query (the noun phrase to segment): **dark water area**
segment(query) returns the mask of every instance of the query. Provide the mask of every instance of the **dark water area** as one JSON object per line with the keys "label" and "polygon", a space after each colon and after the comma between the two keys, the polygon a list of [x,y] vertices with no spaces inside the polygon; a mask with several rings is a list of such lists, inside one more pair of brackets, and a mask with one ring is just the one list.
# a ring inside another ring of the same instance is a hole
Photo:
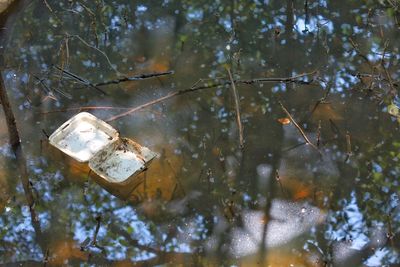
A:
{"label": "dark water area", "polygon": [[[0,264],[7,266],[356,266],[398,266],[400,262],[400,209],[399,205],[400,147],[399,53],[400,33],[400,2],[395,0],[369,1],[272,1],[176,1],[172,0],[156,1],[54,1],[17,1],[11,12],[1,14],[0,69],[16,120],[21,140],[20,154],[16,156],[10,146],[5,115],[0,108]],[[87,164],[80,164],[48,144],[47,136],[79,111],[86,111],[110,123],[120,134],[148,147],[159,154],[134,186],[117,189],[105,186],[90,174]],[[131,81],[120,81],[128,77],[170,71],[174,73]],[[229,73],[236,86],[236,98]],[[94,86],[114,79],[114,83]]]}

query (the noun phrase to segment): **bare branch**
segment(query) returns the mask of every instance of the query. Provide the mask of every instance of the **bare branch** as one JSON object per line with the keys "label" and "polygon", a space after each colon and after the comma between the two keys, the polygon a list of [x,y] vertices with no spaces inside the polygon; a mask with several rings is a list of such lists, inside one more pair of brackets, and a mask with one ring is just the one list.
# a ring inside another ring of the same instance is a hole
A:
{"label": "bare branch", "polygon": [[118,84],[124,82],[135,81],[147,79],[155,77],[163,76],[172,74],[175,72],[173,71],[165,71],[167,72],[163,72],[147,73],[138,75],[130,77],[125,77],[113,80],[103,82],[95,83],[94,86],[101,86],[113,84]]}
{"label": "bare branch", "polygon": [[[209,84],[198,86],[193,86],[189,88],[180,90],[178,91],[172,92],[164,96],[141,105],[133,108],[123,113],[113,116],[106,120],[108,122],[116,120],[131,114],[137,111],[177,96],[196,91],[213,88],[221,86],[225,86],[231,84],[231,80],[222,80]],[[309,84],[312,82],[308,82],[298,79],[301,78],[306,77],[311,74],[315,73],[315,71],[312,72],[285,78],[260,78],[248,80],[232,80],[236,84],[245,84],[264,83],[271,82],[292,83]]]}
{"label": "bare branch", "polygon": [[105,95],[107,95],[107,93],[101,89],[99,88],[89,81],[85,79],[80,77],[77,75],[59,67],[54,65],[54,68],[58,69],[61,72],[65,74],[79,82],[89,87],[91,87],[104,94]]}

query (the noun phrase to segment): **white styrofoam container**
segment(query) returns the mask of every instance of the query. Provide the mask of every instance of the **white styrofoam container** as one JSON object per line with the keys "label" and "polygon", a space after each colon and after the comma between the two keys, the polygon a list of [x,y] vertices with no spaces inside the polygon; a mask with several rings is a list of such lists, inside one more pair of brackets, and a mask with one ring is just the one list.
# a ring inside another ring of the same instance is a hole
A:
{"label": "white styrofoam container", "polygon": [[151,161],[153,159],[158,155],[146,147],[140,145],[132,140],[125,138],[121,138],[116,141],[108,145],[103,149],[94,155],[94,156],[89,162],[89,166],[95,173],[109,182],[114,183],[124,183],[130,178],[143,171]]}
{"label": "white styrofoam container", "polygon": [[49,138],[49,143],[68,155],[80,162],[87,162],[99,151],[109,144],[116,141],[119,137],[118,133],[112,126],[97,118],[92,114],[85,112],[81,112],[70,119],[60,126]]}
{"label": "white styrofoam container", "polygon": [[70,119],[59,127],[49,138],[49,143],[81,163],[88,162],[91,169],[107,183],[123,185],[127,185],[138,174],[144,170],[147,166],[158,154],[128,138],[120,138],[118,131],[105,122],[86,112],[81,112]]}

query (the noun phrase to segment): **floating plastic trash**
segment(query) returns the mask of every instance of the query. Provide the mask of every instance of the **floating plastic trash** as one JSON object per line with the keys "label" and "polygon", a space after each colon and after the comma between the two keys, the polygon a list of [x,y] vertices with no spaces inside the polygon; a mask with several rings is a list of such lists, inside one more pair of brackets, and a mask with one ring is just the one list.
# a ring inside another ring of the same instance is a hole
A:
{"label": "floating plastic trash", "polygon": [[49,143],[80,162],[87,162],[96,153],[109,144],[116,141],[119,137],[118,132],[113,127],[89,113],[85,112],[82,112],[73,117],[58,128],[49,138]]}
{"label": "floating plastic trash", "polygon": [[100,177],[105,182],[97,180],[102,185],[109,183],[123,185],[128,185],[133,178],[146,169],[151,160],[155,158],[157,154],[149,149],[127,138],[120,138],[118,132],[110,125],[91,114],[86,112],[81,112],[60,126],[49,138],[50,144],[54,146],[66,154],[78,161],[84,163],[88,162],[90,169]]}
{"label": "floating plastic trash", "polygon": [[129,139],[125,138],[121,138],[110,144],[96,154],[89,162],[89,167],[97,174],[108,181],[120,183],[126,181],[130,176],[134,176],[144,170],[149,163],[157,156],[157,154]]}

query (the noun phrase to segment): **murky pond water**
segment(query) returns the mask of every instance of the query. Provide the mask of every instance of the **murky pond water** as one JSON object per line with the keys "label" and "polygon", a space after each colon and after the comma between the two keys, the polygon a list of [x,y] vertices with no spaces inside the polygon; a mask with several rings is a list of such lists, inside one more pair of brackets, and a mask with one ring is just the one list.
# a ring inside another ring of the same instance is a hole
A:
{"label": "murky pond water", "polygon": [[[11,13],[1,16],[1,71],[23,143],[16,158],[9,144],[5,114],[0,110],[0,263],[7,266],[22,265],[185,266],[376,266],[400,264],[399,151],[400,145],[398,95],[400,72],[398,68],[400,33],[398,1],[283,1],[75,1],[19,1]],[[130,186],[112,187],[91,174],[87,165],[75,161],[48,144],[47,137],[65,121],[80,111],[87,111],[108,122],[126,136],[158,153],[159,157]],[[142,77],[156,73],[165,73],[157,77]]]}

